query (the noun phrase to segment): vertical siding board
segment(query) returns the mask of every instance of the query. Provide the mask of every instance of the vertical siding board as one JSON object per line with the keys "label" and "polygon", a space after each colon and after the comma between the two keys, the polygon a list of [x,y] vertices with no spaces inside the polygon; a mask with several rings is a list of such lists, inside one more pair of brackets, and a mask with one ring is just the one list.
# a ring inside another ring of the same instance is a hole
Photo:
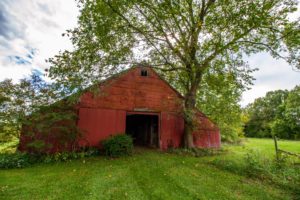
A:
{"label": "vertical siding board", "polygon": [[87,141],[90,146],[98,146],[100,141],[105,139],[112,135],[119,133],[125,133],[125,122],[126,112],[122,111],[103,109],[80,108],[79,115],[79,119],[78,126],[84,133],[84,140]]}
{"label": "vertical siding board", "polygon": [[197,116],[199,125],[198,130],[196,130],[193,134],[193,135],[195,146],[202,148],[218,148],[221,146],[220,133],[220,132],[217,126],[210,121],[203,113],[199,112],[198,111]]}
{"label": "vertical siding board", "polygon": [[98,108],[102,108],[123,110],[127,110],[131,111],[137,108],[145,108],[151,111],[181,112],[182,108],[182,100],[175,91],[168,86],[152,69],[149,69],[149,77],[144,77],[140,76],[140,68],[136,68],[122,75],[114,80],[105,83],[105,87],[100,85],[100,94],[97,96],[95,96],[89,92],[85,93],[81,98],[80,107]]}
{"label": "vertical siding board", "polygon": [[172,113],[162,112],[161,117],[162,115],[161,122],[162,126],[161,131],[161,149],[165,149],[164,150],[171,147],[179,147],[181,144],[183,134],[184,130],[184,122],[182,117],[175,113]]}

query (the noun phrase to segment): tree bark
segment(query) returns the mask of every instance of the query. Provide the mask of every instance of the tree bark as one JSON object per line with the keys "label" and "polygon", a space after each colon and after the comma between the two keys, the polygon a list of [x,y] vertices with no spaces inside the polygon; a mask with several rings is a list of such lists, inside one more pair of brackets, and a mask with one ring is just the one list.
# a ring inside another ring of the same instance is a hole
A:
{"label": "tree bark", "polygon": [[184,122],[185,126],[184,133],[184,147],[187,148],[192,148],[194,147],[193,134],[194,127],[193,118],[193,112],[195,111],[196,101],[196,95],[198,87],[198,82],[197,84],[193,84],[190,90],[185,96],[185,117]]}
{"label": "tree bark", "polygon": [[194,148],[193,133],[193,125],[189,123],[188,124],[186,120],[185,121],[184,139],[184,147],[187,148]]}

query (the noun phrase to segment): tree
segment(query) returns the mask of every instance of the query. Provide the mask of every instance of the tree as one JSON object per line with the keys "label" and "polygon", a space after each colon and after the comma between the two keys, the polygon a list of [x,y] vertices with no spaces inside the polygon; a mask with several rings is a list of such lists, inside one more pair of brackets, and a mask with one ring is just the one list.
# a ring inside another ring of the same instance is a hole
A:
{"label": "tree", "polygon": [[[7,79],[1,82],[0,83],[0,98],[1,96],[0,105],[0,133],[3,135],[19,137],[20,131],[22,127],[22,122],[26,121],[26,116],[31,113],[36,111],[41,105],[41,104],[46,102],[48,103],[52,100],[51,95],[48,94],[49,85],[37,74],[32,74],[30,78],[23,79],[18,83],[14,84],[11,79]],[[1,137],[4,138],[4,136]]]}
{"label": "tree", "polygon": [[295,88],[290,91],[284,90],[280,90],[269,92],[263,97],[256,99],[253,104],[250,104],[246,109],[250,119],[246,124],[245,129],[245,135],[249,137],[271,137],[275,135],[281,138],[290,139],[295,139],[299,138],[300,128],[300,87],[296,86]]}
{"label": "tree", "polygon": [[[221,66],[218,68],[213,70],[211,69],[206,72],[203,77],[203,80],[200,86],[201,90],[197,93],[197,107],[213,120],[217,124],[220,129],[222,138],[223,141],[232,142],[236,142],[239,137],[243,136],[243,129],[244,123],[243,119],[242,110],[239,104],[242,94],[252,82],[252,78],[249,74],[249,70],[242,71],[230,72],[223,71],[223,67]],[[239,82],[239,78],[244,82]]]}
{"label": "tree", "polygon": [[[20,137],[21,131],[23,134],[22,136],[30,137],[30,140],[28,144],[33,152],[38,153],[43,152],[51,144],[46,144],[45,141],[41,140],[43,136],[46,140],[51,134],[51,138],[56,138],[62,145],[75,141],[79,135],[75,120],[76,114],[71,104],[64,104],[65,100],[61,99],[64,97],[64,89],[60,88],[57,88],[57,84],[47,83],[39,74],[33,73],[30,78],[26,78],[17,83],[14,83],[9,79],[0,82],[0,142],[9,140],[13,137]],[[64,123],[69,124],[66,127]]]}
{"label": "tree", "polygon": [[296,86],[293,90],[290,91],[286,101],[285,110],[285,115],[284,117],[287,123],[291,130],[290,129],[290,134],[292,139],[299,139],[300,137],[300,86]]}
{"label": "tree", "polygon": [[147,62],[162,72],[175,74],[175,78],[180,86],[179,88],[184,95],[185,119],[185,147],[193,147],[193,140],[192,136],[193,128],[192,118],[196,108],[197,95],[204,80],[204,74],[210,69],[220,66],[230,72],[235,72],[244,66],[243,56],[267,50],[274,58],[282,58],[291,64],[299,68],[299,21],[292,22],[288,20],[288,15],[297,10],[297,0],[291,0],[195,0],[168,0],[164,1],[154,0],[79,0],[80,14],[77,28],[66,32],[74,46],[74,51],[65,51],[50,59],[51,66],[49,70],[49,76],[74,91],[79,91],[83,88],[96,82],[112,73],[135,63]]}
{"label": "tree", "polygon": [[276,118],[282,119],[284,115],[284,105],[288,95],[288,90],[278,90],[276,91],[272,91],[267,93],[265,97],[258,98],[253,103],[248,106],[247,110],[250,117],[249,121],[245,127],[245,135],[249,137],[272,137],[271,130],[271,126],[273,122]]}

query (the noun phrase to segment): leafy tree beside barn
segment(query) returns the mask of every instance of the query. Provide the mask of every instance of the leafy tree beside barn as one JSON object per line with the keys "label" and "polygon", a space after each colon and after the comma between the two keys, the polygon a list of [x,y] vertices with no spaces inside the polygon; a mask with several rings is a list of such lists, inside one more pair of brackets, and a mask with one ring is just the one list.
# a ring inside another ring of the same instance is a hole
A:
{"label": "leafy tree beside barn", "polygon": [[297,10],[297,0],[238,0],[234,1],[220,0],[169,0],[165,1],[149,0],[130,1],[92,0],[80,0],[78,4],[81,12],[78,27],[65,33],[72,39],[74,51],[65,51],[49,60],[52,65],[49,71],[50,77],[67,86],[78,89],[95,82],[102,78],[131,64],[143,61],[148,62],[159,70],[176,83],[178,89],[184,94],[186,115],[185,120],[185,147],[192,147],[193,113],[197,105],[197,95],[200,90],[206,73],[218,73],[215,69],[220,68],[221,73],[231,75],[233,81],[242,82],[245,78],[240,74],[240,70],[245,68],[244,56],[263,51],[269,52],[274,58],[282,58],[291,64],[299,68],[299,21],[289,21],[288,15]]}
{"label": "leafy tree beside barn", "polygon": [[[76,118],[74,111],[71,104],[61,99],[64,97],[65,89],[57,88],[58,85],[46,82],[39,73],[34,73],[28,78],[21,79],[18,83],[14,83],[9,79],[0,82],[0,143],[10,141],[16,138],[20,138],[22,131],[24,136],[31,139],[31,141],[28,145],[32,152],[39,153],[50,147],[45,143],[45,138],[51,137],[59,142],[62,147],[66,143],[75,142],[79,135],[79,131],[76,126],[74,118]],[[67,126],[60,122],[69,122]],[[56,130],[60,128],[60,132]],[[37,137],[36,133],[40,133]],[[32,127],[29,129],[25,127]]]}
{"label": "leafy tree beside barn", "polygon": [[[234,140],[241,126],[240,121],[238,102],[242,92],[252,83],[251,70],[244,60],[245,56],[264,51],[269,53],[275,58],[284,59],[294,67],[299,68],[300,39],[299,20],[289,21],[289,15],[297,10],[297,0],[232,0],[168,0],[164,1],[150,0],[135,0],[131,1],[117,0],[78,0],[80,14],[77,27],[63,34],[69,36],[74,46],[74,50],[61,52],[54,57],[48,60],[51,66],[47,71],[49,76],[64,90],[59,89],[60,96],[66,96],[71,94],[79,94],[86,88],[123,69],[138,63],[146,62],[152,66],[179,91],[183,94],[185,111],[185,147],[193,147],[192,133],[194,128],[193,120],[196,109],[201,108],[220,124],[224,139]],[[76,95],[70,97],[76,99]]]}

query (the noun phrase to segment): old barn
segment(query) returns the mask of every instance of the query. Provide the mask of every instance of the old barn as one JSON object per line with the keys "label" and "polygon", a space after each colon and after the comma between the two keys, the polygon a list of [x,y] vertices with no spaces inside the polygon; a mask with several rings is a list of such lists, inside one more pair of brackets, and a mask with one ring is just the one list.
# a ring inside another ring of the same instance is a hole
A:
{"label": "old barn", "polygon": [[[179,147],[182,143],[184,130],[183,107],[183,97],[163,79],[150,67],[133,67],[98,84],[100,93],[85,92],[80,98],[75,108],[77,117],[76,122],[76,126],[82,131],[83,136],[78,145],[98,146],[101,141],[113,135],[123,133],[131,135],[134,139],[134,143],[138,145],[159,148],[163,150],[172,147]],[[209,120],[204,114],[199,111],[197,115],[198,126],[193,135],[195,146],[206,148],[220,147],[220,133],[218,127]],[[31,140],[22,133],[19,150],[27,150],[26,144]],[[55,141],[48,138],[47,142],[52,143],[50,151],[59,151]]]}

